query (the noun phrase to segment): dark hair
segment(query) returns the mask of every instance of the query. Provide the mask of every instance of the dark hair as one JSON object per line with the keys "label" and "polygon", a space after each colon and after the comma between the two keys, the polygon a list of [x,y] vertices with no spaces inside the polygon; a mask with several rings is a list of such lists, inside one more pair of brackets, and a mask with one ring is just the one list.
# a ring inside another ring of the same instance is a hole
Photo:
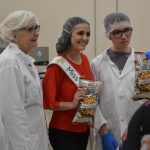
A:
{"label": "dark hair", "polygon": [[76,25],[81,24],[86,24],[90,25],[88,21],[83,18],[79,17],[72,17],[68,19],[67,19],[65,23],[63,25],[61,36],[59,37],[57,43],[56,42],[56,47],[57,53],[66,52],[70,49],[71,45],[70,36],[74,29]]}
{"label": "dark hair", "polygon": [[122,150],[140,150],[141,144],[141,140],[142,136],[147,135],[145,134],[150,134],[150,103],[149,101],[140,106],[138,110],[135,112],[130,121],[128,126],[127,133],[127,138],[123,141],[122,148],[119,149]]}

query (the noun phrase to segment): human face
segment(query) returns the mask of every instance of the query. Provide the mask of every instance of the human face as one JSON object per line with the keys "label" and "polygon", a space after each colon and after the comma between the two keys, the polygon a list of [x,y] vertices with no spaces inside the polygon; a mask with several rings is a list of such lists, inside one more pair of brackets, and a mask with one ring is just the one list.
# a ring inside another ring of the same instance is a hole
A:
{"label": "human face", "polygon": [[77,50],[79,51],[84,50],[88,43],[90,38],[90,26],[87,24],[80,24],[76,26],[71,35],[71,39],[70,37],[71,43],[71,50]]}
{"label": "human face", "polygon": [[129,47],[130,42],[132,33],[132,28],[128,22],[119,22],[121,23],[117,23],[111,26],[111,30],[109,34],[110,34],[109,37],[110,40],[112,41],[114,49],[116,50],[123,51],[129,51],[130,48]]}
{"label": "human face", "polygon": [[35,23],[32,23],[26,27],[19,29],[15,32],[15,38],[14,40],[17,45],[18,43],[18,47],[25,53],[29,53],[33,48],[37,47],[37,42],[39,35],[40,26]]}

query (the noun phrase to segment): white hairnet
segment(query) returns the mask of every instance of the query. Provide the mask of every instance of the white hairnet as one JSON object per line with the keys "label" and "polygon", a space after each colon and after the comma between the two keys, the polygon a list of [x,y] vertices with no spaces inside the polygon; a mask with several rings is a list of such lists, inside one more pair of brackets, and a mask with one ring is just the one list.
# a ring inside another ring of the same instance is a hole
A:
{"label": "white hairnet", "polygon": [[126,14],[119,12],[116,12],[109,14],[105,17],[104,21],[104,25],[105,31],[106,34],[110,32],[111,28],[111,26],[117,23],[124,22],[128,22],[130,25],[130,20],[128,16]]}
{"label": "white hairnet", "polygon": [[37,19],[35,15],[35,14],[29,11],[23,10],[17,10],[19,11],[15,11],[9,14],[0,25],[0,36],[3,40],[8,41],[9,41],[13,40],[14,36],[13,38],[14,34],[13,36],[14,31],[24,27],[28,26],[31,20],[32,21],[34,18],[37,23]]}
{"label": "white hairnet", "polygon": [[56,46],[57,53],[68,51],[70,47],[70,43],[71,44],[69,39],[71,34],[75,28],[76,25],[81,24],[86,24],[90,25],[88,21],[80,17],[72,17],[68,19],[67,20],[63,25],[63,27],[61,35],[58,39],[58,43],[57,41]]}

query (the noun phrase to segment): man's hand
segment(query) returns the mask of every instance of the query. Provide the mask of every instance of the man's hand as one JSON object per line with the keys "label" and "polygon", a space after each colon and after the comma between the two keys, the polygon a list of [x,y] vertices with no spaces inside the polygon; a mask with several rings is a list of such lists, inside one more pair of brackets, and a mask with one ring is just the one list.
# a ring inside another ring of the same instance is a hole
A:
{"label": "man's hand", "polygon": [[102,142],[102,146],[103,150],[116,150],[118,145],[117,141],[116,140],[112,134],[108,132],[108,133],[105,134],[101,136]]}

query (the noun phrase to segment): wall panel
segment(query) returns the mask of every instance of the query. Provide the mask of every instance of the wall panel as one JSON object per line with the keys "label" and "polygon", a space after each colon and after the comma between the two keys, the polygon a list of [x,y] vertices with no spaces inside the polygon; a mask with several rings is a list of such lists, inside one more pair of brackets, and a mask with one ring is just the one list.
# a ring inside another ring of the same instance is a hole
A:
{"label": "wall panel", "polygon": [[[140,1],[142,0],[81,0],[74,0],[76,1],[70,0],[44,0],[40,1],[30,0],[14,0],[10,2],[10,0],[0,0],[0,11],[1,9],[0,18],[0,22],[11,12],[15,10],[22,9],[26,9],[35,12],[39,19],[41,25],[41,29],[39,41],[39,46],[49,46],[50,52],[50,59],[56,55],[55,44],[60,33],[63,22],[69,17],[74,16],[80,16],[86,18],[91,24],[91,37],[90,42],[85,52],[86,52],[89,58],[90,59],[102,52],[105,49],[111,45],[111,43],[105,36],[103,26],[103,19],[108,13],[116,11],[117,6],[118,6],[118,10],[126,13],[130,16],[134,30],[132,40],[132,46],[139,51],[144,51],[150,49],[149,41],[150,37],[149,25],[150,23],[150,16],[149,18],[150,10],[149,8],[150,4],[149,0]],[[118,2],[118,5],[115,4]]]}

